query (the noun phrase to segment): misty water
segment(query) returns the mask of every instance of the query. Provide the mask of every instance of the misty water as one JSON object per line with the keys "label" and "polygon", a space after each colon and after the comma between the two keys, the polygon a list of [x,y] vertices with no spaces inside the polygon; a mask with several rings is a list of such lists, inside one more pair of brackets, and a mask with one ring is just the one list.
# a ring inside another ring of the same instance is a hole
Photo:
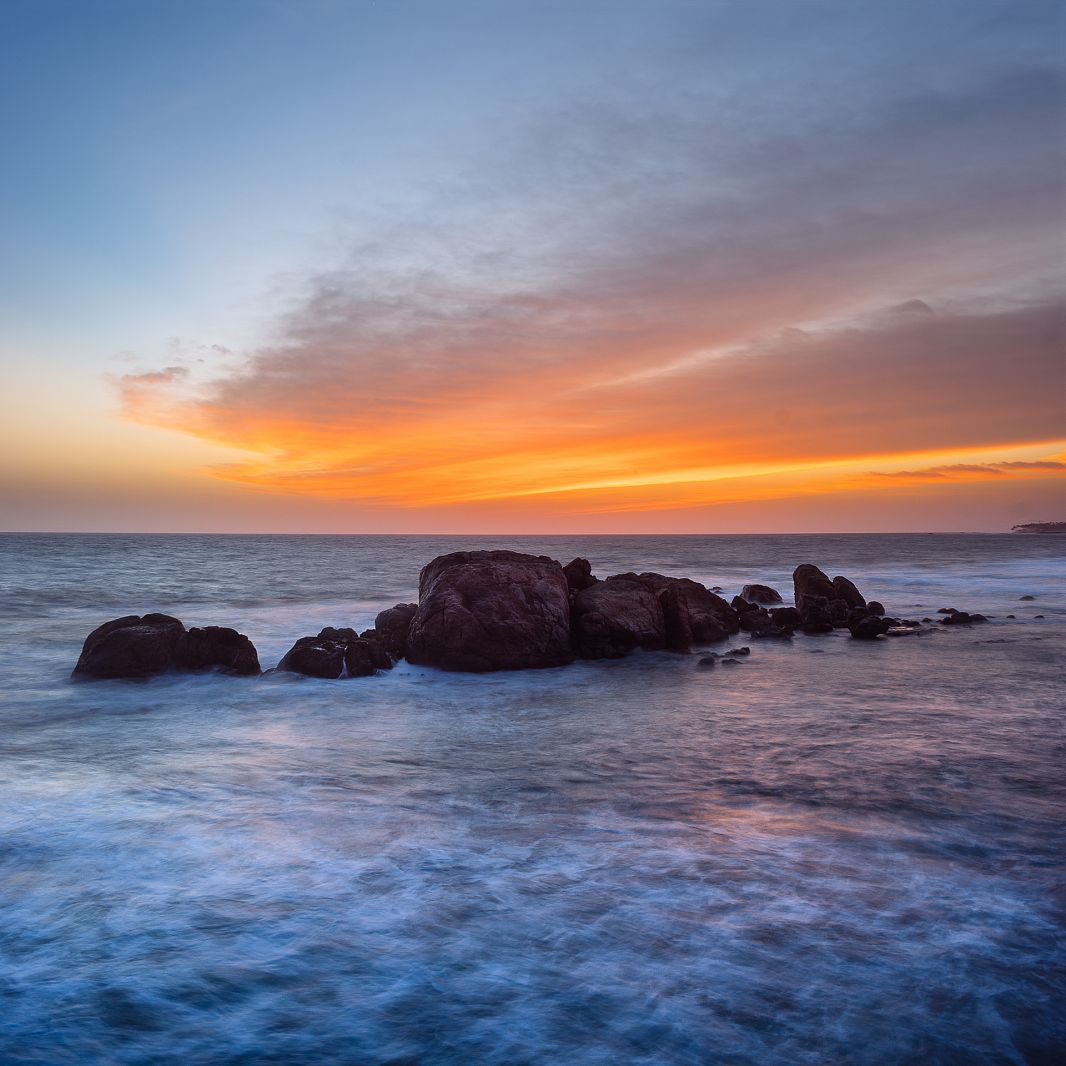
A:
{"label": "misty water", "polygon": [[[0,538],[0,671],[0,1061],[7,1063],[983,1063],[1061,1063],[1066,1045],[1066,700],[1066,537],[909,535],[897,536],[527,538],[11,536]],[[372,679],[166,677],[145,682],[73,682],[68,677],[86,633],[109,617],[162,610],[192,625],[231,624],[252,637],[267,668],[299,637],[327,625],[368,627],[379,608],[416,598],[418,567],[442,551],[478,546],[588,556],[599,576],[630,569],[691,576],[733,594],[745,581],[766,581],[790,595],[792,567],[807,560],[852,578],[892,614],[922,618],[947,605],[995,615],[989,624],[866,643],[842,634],[758,642],[738,667],[700,668],[697,655],[649,654],[542,671],[462,677],[404,664]]]}

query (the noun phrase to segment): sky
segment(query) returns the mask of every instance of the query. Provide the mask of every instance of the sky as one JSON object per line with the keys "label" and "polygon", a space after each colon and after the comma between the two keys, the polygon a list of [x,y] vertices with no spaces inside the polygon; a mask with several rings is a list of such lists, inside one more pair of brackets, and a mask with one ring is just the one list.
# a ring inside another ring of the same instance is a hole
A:
{"label": "sky", "polygon": [[1066,8],[1049,0],[700,0],[424,0],[0,0],[0,530],[197,532],[657,533],[990,530],[1066,517]]}

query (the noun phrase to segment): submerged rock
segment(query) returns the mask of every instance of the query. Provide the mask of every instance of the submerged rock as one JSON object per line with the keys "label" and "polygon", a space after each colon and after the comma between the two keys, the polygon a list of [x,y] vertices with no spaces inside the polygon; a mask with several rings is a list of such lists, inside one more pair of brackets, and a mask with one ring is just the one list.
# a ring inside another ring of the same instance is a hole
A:
{"label": "submerged rock", "polygon": [[410,662],[450,670],[478,672],[564,665],[572,660],[569,585],[560,563],[545,556],[535,556],[509,551],[469,551],[440,556],[422,569],[419,585],[419,604],[408,634],[407,658]]}
{"label": "submerged rock", "polygon": [[163,614],[153,613],[142,616],[127,616],[105,623],[89,634],[73,672],[75,676],[109,679],[146,677],[173,670],[191,672],[212,669],[243,675],[258,675],[260,670],[256,649],[247,637],[230,628],[212,626],[187,630],[179,619]]}

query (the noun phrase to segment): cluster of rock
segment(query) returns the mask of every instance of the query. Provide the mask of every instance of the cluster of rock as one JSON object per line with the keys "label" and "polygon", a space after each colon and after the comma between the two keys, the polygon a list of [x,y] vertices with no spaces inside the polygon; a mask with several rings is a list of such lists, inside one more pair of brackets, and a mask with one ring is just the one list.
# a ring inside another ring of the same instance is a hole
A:
{"label": "cluster of rock", "polygon": [[[325,678],[369,676],[402,660],[447,670],[477,672],[559,666],[580,659],[618,659],[637,649],[687,651],[690,647],[718,643],[743,630],[755,638],[790,639],[794,633],[819,634],[846,627],[857,640],[914,631],[917,624],[884,617],[884,607],[866,599],[845,576],[830,578],[813,564],[803,564],[794,571],[795,606],[784,606],[780,593],[766,585],[748,585],[730,602],[697,581],[651,573],[623,573],[599,580],[586,559],[576,559],[564,566],[554,559],[508,551],[465,551],[437,557],[420,571],[418,604],[399,604],[380,613],[369,630],[327,627],[314,636],[300,637],[274,670]],[[102,678],[143,677],[171,670],[216,669],[239,674],[260,674],[257,652],[248,637],[225,628],[186,629],[176,617],[156,614],[112,620],[89,634],[74,674]],[[982,617],[950,614],[953,624]]]}

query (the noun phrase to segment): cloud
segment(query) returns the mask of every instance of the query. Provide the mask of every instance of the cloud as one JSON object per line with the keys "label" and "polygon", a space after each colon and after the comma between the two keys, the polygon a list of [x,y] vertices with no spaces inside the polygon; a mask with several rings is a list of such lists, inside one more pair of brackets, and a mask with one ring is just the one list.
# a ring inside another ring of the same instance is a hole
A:
{"label": "cloud", "polygon": [[959,463],[912,470],[905,470],[871,473],[876,477],[905,480],[921,480],[925,479],[946,480],[956,480],[971,477],[999,477],[1014,473],[1021,474],[1066,471],[1066,462],[1049,461],[1008,461],[985,464],[971,464]]}
{"label": "cloud", "polygon": [[[598,491],[641,504],[682,489],[846,459],[1050,441],[1061,437],[1060,377],[1066,308],[1046,290],[1047,268],[1061,261],[1055,223],[1063,211],[1058,76],[1046,57],[1012,64],[996,49],[930,64],[911,43],[883,69],[816,66],[809,94],[789,94],[791,68],[756,85],[741,60],[759,36],[741,25],[737,54],[712,70],[682,35],[670,40],[671,65],[649,61],[597,93],[557,100],[533,114],[503,116],[455,179],[430,184],[408,212],[360,224],[344,262],[309,276],[278,323],[274,340],[206,382],[128,374],[119,384],[127,417],[177,429],[262,456],[216,468],[216,476],[267,488],[399,507]],[[809,51],[782,61],[808,68],[818,33],[797,25]],[[814,24],[831,9],[813,6]]]}

